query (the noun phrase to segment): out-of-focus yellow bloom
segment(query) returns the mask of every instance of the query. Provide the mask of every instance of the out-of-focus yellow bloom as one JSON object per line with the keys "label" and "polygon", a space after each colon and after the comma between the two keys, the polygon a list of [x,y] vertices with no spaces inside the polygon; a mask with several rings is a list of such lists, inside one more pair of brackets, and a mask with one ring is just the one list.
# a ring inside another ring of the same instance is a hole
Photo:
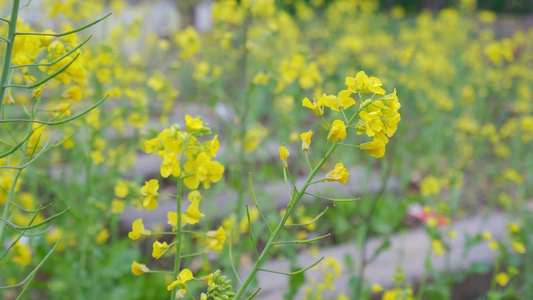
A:
{"label": "out-of-focus yellow bloom", "polygon": [[378,293],[383,291],[383,287],[381,285],[377,284],[373,284],[372,287],[372,292],[374,293]]}
{"label": "out-of-focus yellow bloom", "polygon": [[105,229],[100,230],[97,235],[95,239],[95,242],[98,244],[103,244],[109,239],[110,235],[109,231],[107,228],[103,228]]}
{"label": "out-of-focus yellow bloom", "polygon": [[125,204],[124,200],[117,199],[113,199],[111,202],[111,212],[114,214],[119,214],[123,212]]}
{"label": "out-of-focus yellow bloom", "polygon": [[443,246],[441,241],[439,240],[433,240],[432,243],[432,247],[435,254],[435,255],[440,256],[442,256],[445,252],[445,250]]}
{"label": "out-of-focus yellow bloom", "polygon": [[284,168],[288,168],[287,159],[290,154],[288,150],[285,146],[281,146],[280,148],[279,146],[280,158],[282,160]]}
{"label": "out-of-focus yellow bloom", "polygon": [[497,274],[495,279],[498,284],[503,287],[507,285],[510,279],[510,277],[505,272],[501,272]]}
{"label": "out-of-focus yellow bloom", "polygon": [[82,95],[81,88],[78,86],[72,86],[66,91],[62,94],[62,99],[67,100],[73,100],[78,101],[82,99]]}
{"label": "out-of-focus yellow bloom", "polygon": [[504,176],[505,178],[518,184],[522,184],[523,182],[523,177],[515,170],[511,169],[507,169],[506,171],[505,169]]}
{"label": "out-of-focus yellow bloom", "polygon": [[258,73],[253,77],[252,82],[255,85],[267,85],[269,81],[270,77],[271,76],[265,73]]}
{"label": "out-of-focus yellow bloom", "polygon": [[440,193],[440,189],[441,189],[439,181],[433,176],[426,176],[422,181],[420,185],[420,188],[422,196],[438,195]]}
{"label": "out-of-focus yellow bloom", "polygon": [[14,246],[14,250],[15,256],[12,258],[12,262],[19,265],[22,268],[28,265],[31,261],[31,252],[29,247],[23,243],[17,242]]}
{"label": "out-of-focus yellow bloom", "polygon": [[114,188],[114,192],[117,197],[121,198],[125,198],[128,194],[129,193],[128,182],[123,180],[118,180],[118,181]]}
{"label": "out-of-focus yellow bloom", "polygon": [[206,235],[207,235],[209,241],[208,246],[204,249],[204,253],[206,253],[212,250],[215,251],[219,251],[223,249],[223,245],[226,240],[226,237],[225,232],[222,226],[216,231],[208,231]]}
{"label": "out-of-focus yellow bloom", "polygon": [[511,245],[513,249],[513,250],[521,254],[525,254],[526,253],[526,249],[523,243],[519,241],[513,241],[512,243],[511,241]]}
{"label": "out-of-focus yellow bloom", "polygon": [[38,87],[38,88],[33,90],[32,93],[32,97],[33,99],[37,99],[41,96],[43,89],[44,91],[45,85],[43,84]]}
{"label": "out-of-focus yellow bloom", "polygon": [[9,104],[14,104],[15,102],[12,96],[11,95],[11,88],[8,88],[7,92],[4,98],[3,99],[3,103],[6,104],[6,103]]}

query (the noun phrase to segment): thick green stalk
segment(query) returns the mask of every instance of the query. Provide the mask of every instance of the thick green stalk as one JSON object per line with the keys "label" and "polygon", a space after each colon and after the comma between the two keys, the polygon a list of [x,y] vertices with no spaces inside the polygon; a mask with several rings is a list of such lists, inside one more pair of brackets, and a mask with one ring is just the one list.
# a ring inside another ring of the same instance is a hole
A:
{"label": "thick green stalk", "polygon": [[[181,256],[182,237],[181,218],[181,204],[182,184],[182,180],[180,176],[177,183],[177,213],[176,236],[176,247],[175,262],[173,274],[173,280],[177,280],[176,279],[179,273],[180,268]],[[176,299],[175,287],[171,292],[170,300]]]}
{"label": "thick green stalk", "polygon": [[[8,84],[9,76],[9,68],[11,64],[11,60],[15,36],[20,0],[14,0],[9,24],[7,41],[2,68],[2,72],[0,78],[0,110],[3,112],[3,98],[6,92],[6,87],[4,86]],[[3,211],[2,218],[7,219],[7,217],[12,200],[14,192],[15,187],[22,170],[17,170],[17,171],[8,195],[6,201]],[[0,242],[2,241],[2,237],[6,224],[5,222],[0,222]],[[3,120],[3,113],[2,117]]]}
{"label": "thick green stalk", "polygon": [[269,239],[264,249],[258,259],[254,265],[252,270],[244,282],[235,295],[235,299],[240,299],[257,272],[258,272],[261,265],[264,261],[270,249],[278,237],[287,220],[300,200],[305,194],[306,190],[313,180],[314,177],[321,168],[332,154],[337,147],[339,143],[335,142],[326,154],[318,164],[311,172],[302,188],[295,197],[291,204],[288,208],[287,211]]}
{"label": "thick green stalk", "polygon": [[[15,38],[16,28],[17,23],[20,0],[14,0],[10,19],[7,38],[7,42],[5,51],[0,80],[0,94],[2,98],[5,96],[6,88],[5,86],[8,84],[9,76],[9,69],[11,65],[11,60]],[[0,100],[0,107],[3,112],[3,101]]]}

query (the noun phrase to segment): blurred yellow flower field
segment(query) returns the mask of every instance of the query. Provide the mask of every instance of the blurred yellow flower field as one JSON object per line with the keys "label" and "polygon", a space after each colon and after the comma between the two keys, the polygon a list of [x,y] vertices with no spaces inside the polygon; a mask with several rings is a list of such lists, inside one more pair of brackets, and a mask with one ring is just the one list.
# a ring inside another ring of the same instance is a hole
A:
{"label": "blurred yellow flower field", "polygon": [[[0,47],[3,53],[0,80],[0,299],[9,299],[335,299],[461,299],[459,285],[480,274],[485,278],[472,297],[479,299],[533,299],[531,254],[533,179],[533,29],[524,25],[533,8],[521,2],[522,10],[500,0],[495,5],[473,0],[411,3],[407,1],[348,0],[81,1],[77,0],[10,1],[0,4]],[[416,259],[424,267],[413,277],[409,258],[387,263],[394,272],[377,282],[367,271],[372,263],[395,252],[398,238],[406,245],[417,244],[410,233],[422,230],[425,243]],[[479,246],[491,254],[482,262],[467,263]],[[358,255],[326,255],[347,246],[356,248]],[[485,220],[462,231],[454,224],[479,218]],[[283,260],[289,269],[267,269]],[[506,217],[501,223],[487,222],[495,215]],[[259,274],[271,274],[267,283]]]}

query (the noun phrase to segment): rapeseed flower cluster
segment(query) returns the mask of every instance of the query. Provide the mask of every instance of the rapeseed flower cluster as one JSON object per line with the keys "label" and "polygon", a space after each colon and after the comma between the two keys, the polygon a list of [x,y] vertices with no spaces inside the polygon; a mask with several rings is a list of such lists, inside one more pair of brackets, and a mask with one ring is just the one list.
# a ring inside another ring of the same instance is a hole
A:
{"label": "rapeseed flower cluster", "polygon": [[[168,224],[172,227],[172,233],[163,233],[153,232],[144,226],[142,219],[134,220],[129,237],[134,240],[141,238],[148,238],[152,236],[169,234],[175,236],[176,240],[169,244],[165,241],[161,242],[156,239],[153,243],[152,257],[159,260],[175,245],[177,254],[176,260],[180,260],[183,240],[182,231],[183,226],[197,224],[205,215],[200,212],[200,203],[205,201],[198,189],[201,183],[206,190],[213,184],[221,180],[224,172],[224,166],[219,162],[214,160],[220,147],[217,134],[212,139],[201,142],[201,139],[211,134],[211,129],[200,118],[186,115],[184,131],[179,125],[174,125],[161,131],[156,137],[146,140],[144,144],[146,153],[152,153],[158,155],[162,160],[159,170],[162,178],[176,178],[178,187],[178,195],[170,195],[177,199],[178,211],[167,211]],[[160,188],[159,181],[155,179],[149,179],[139,191],[143,197],[142,206],[148,210],[153,210],[157,208],[160,197],[167,196],[159,193]],[[187,282],[194,279],[193,273],[187,268],[179,270],[179,261],[173,273],[176,279],[167,286],[168,292],[177,289],[176,294],[185,294],[187,290]],[[195,255],[222,250],[226,239],[226,234],[222,226],[217,230],[202,234],[205,238],[206,245],[202,252]],[[187,197],[190,203],[185,211],[181,212],[182,201],[181,203],[182,183],[191,190]],[[149,268],[134,261],[131,268],[133,274],[138,275],[150,272]],[[208,282],[208,292],[215,288]]]}
{"label": "rapeseed flower cluster", "polygon": [[[324,94],[316,100],[311,101],[307,98],[303,99],[302,105],[310,109],[318,116],[323,118],[325,106],[336,112],[342,111],[345,120],[338,119],[334,120],[329,128],[327,140],[331,143],[342,141],[347,138],[347,128],[355,128],[358,135],[365,133],[368,137],[372,137],[373,141],[362,144],[358,146],[361,150],[370,154],[375,157],[380,158],[384,156],[385,152],[385,146],[389,141],[388,137],[392,137],[397,130],[397,124],[402,119],[398,111],[401,107],[395,90],[390,94],[386,94],[379,79],[375,77],[368,77],[364,71],[359,71],[355,77],[346,77],[345,82],[347,89],[339,92],[337,96]],[[357,102],[356,112],[350,120],[347,117],[344,111],[356,104],[356,100],[352,98],[352,94],[359,95],[359,102]],[[358,123],[352,124],[354,118],[358,118]],[[368,94],[372,95],[366,99],[362,98]],[[310,140],[310,136],[305,136],[305,140]],[[307,146],[302,149],[308,148]]]}

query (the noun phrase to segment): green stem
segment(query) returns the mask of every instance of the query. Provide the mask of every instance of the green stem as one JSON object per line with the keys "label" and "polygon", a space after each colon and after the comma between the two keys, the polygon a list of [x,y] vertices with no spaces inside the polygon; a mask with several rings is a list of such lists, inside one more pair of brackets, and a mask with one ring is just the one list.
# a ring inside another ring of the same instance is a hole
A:
{"label": "green stem", "polygon": [[[177,188],[177,215],[176,238],[176,249],[174,269],[173,275],[173,279],[177,278],[180,269],[181,259],[182,238],[181,215],[181,206],[182,184],[182,179],[178,177]],[[171,291],[170,300],[176,300],[176,295],[175,288]]]}
{"label": "green stem", "polygon": [[491,282],[490,289],[488,295],[493,294],[496,288],[496,279],[499,272],[501,262],[502,258],[502,255],[499,255],[495,262],[492,279]]}
{"label": "green stem", "polygon": [[[6,86],[8,82],[9,76],[9,69],[11,65],[11,61],[15,37],[18,15],[20,0],[14,0],[13,3],[11,15],[9,25],[7,39],[9,43],[6,44],[5,52],[3,61],[1,77],[0,78],[0,95],[3,100],[6,92]],[[3,101],[0,101],[0,107],[3,113]]]}
{"label": "green stem", "polygon": [[418,288],[418,293],[416,299],[418,300],[422,300],[423,294],[425,289],[425,285],[429,274],[429,268],[431,267],[431,263],[430,258],[432,250],[432,246],[430,243],[428,250],[426,254],[425,263],[425,270],[420,284]]}
{"label": "green stem", "polygon": [[251,282],[259,270],[261,265],[266,258],[270,249],[274,244],[280,234],[281,230],[284,228],[285,224],[300,200],[305,194],[306,190],[311,183],[314,177],[321,168],[332,154],[338,145],[337,143],[334,143],[327,153],[312,171],[308,177],[302,188],[298,193],[287,210],[285,214],[270,237],[264,249],[256,262],[253,267],[250,273],[235,295],[235,299],[241,299],[248,286]]}

